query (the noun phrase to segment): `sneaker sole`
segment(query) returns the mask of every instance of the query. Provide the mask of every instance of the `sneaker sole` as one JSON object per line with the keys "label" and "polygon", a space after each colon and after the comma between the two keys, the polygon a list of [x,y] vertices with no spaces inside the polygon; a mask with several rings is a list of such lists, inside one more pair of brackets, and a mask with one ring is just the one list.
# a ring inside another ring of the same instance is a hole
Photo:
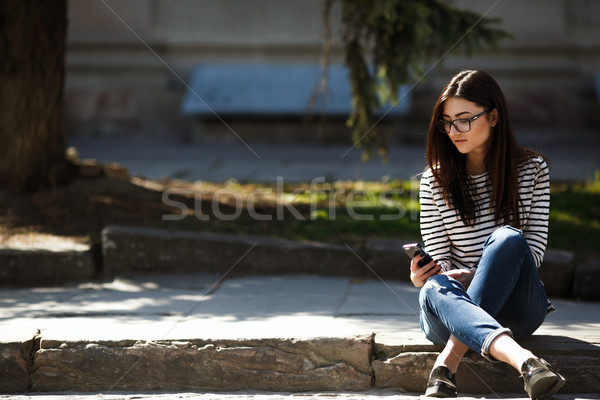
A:
{"label": "sneaker sole", "polygon": [[458,394],[451,389],[445,386],[445,384],[443,388],[441,385],[435,385],[437,386],[428,387],[424,396],[424,397],[445,398],[457,398]]}
{"label": "sneaker sole", "polygon": [[529,394],[532,399],[537,399],[543,397],[549,396],[555,393],[564,385],[566,381],[561,375],[557,374],[552,374],[552,375],[541,377],[531,387],[536,389]]}

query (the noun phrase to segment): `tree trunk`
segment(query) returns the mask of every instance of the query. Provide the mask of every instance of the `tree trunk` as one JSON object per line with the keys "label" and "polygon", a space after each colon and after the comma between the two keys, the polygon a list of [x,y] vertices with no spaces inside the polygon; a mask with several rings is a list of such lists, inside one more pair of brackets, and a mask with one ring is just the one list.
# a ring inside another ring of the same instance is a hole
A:
{"label": "tree trunk", "polygon": [[67,16],[67,0],[0,0],[0,187],[9,188],[19,192],[36,190],[55,186],[65,181],[67,172],[63,123],[64,101],[63,97]]}

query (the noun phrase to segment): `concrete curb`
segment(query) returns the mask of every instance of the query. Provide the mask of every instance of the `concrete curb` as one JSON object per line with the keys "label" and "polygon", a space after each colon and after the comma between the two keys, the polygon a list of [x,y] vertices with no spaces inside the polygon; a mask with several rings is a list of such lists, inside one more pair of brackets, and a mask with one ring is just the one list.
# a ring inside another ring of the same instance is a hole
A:
{"label": "concrete curb", "polygon": [[[409,260],[402,250],[402,245],[407,241],[395,240],[374,240],[357,247],[320,242],[303,242],[267,237],[199,232],[173,231],[144,227],[108,226],[102,232],[102,259],[101,266],[91,247],[78,244],[77,248],[52,251],[48,249],[0,248],[0,286],[7,287],[54,285],[70,282],[94,279],[99,275],[107,277],[130,273],[173,273],[206,272],[232,276],[308,274],[323,276],[374,277],[409,282]],[[600,268],[597,260],[592,260],[576,266],[574,254],[567,251],[548,249],[542,266],[539,271],[548,296],[589,300],[600,300],[600,293],[596,289],[600,284]]]}
{"label": "concrete curb", "polygon": [[110,226],[102,230],[104,275],[109,276],[125,273],[143,273],[214,272],[223,274],[242,275],[312,274],[330,276],[359,276],[363,269],[361,259],[352,253],[359,251],[345,246],[323,243],[306,243],[266,237],[222,234],[199,232],[173,232],[159,229],[132,227]]}
{"label": "concrete curb", "polygon": [[[108,226],[102,232],[104,273],[106,277],[124,273],[140,273],[215,272],[237,276],[252,275],[309,274],[331,276],[372,277],[409,281],[409,260],[401,248],[407,241],[391,240],[378,240],[370,241],[360,248],[319,242],[308,243],[265,237],[197,232],[174,232],[160,229],[117,226]],[[573,254],[567,251],[548,249],[542,266],[539,271],[548,296],[569,297],[574,295],[574,283],[578,283],[576,294],[580,299],[598,300],[600,295],[596,290],[600,282],[600,278],[594,269],[576,267]],[[576,279],[582,273],[586,275]]]}

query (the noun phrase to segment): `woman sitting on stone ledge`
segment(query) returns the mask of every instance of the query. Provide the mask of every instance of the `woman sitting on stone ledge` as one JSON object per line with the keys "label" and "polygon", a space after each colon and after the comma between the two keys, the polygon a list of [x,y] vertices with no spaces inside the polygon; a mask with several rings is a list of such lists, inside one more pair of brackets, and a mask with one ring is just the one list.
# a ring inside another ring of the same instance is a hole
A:
{"label": "woman sitting on stone ledge", "polygon": [[549,203],[549,170],[544,158],[531,150],[517,145],[510,128],[504,97],[498,85],[491,76],[481,71],[463,71],[453,77],[442,92],[435,106],[428,132],[427,151],[428,167],[420,180],[421,230],[425,248],[434,261],[419,267],[423,254],[414,257],[411,264],[411,281],[420,288],[420,314],[421,328],[429,340],[445,347],[436,360],[428,382],[426,397],[457,397],[455,374],[462,358],[469,347],[488,359],[502,361],[514,367],[523,376],[525,389],[532,399],[553,394],[565,383],[565,379],[546,362],[522,347],[515,341],[530,336],[543,322],[547,313],[553,310],[547,298],[537,270],[541,263],[547,242]]}

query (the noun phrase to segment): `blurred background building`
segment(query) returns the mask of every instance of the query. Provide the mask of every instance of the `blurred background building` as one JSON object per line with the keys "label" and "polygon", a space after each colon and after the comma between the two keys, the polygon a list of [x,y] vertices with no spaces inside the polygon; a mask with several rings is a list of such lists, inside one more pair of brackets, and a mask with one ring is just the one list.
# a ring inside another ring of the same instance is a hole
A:
{"label": "blurred background building", "polygon": [[[67,111],[67,132],[69,136],[103,136],[141,134],[159,138],[165,137],[189,140],[215,139],[228,133],[221,122],[209,117],[200,122],[198,117],[182,114],[182,106],[189,82],[197,66],[232,64],[261,69],[279,65],[306,65],[320,67],[323,42],[323,2],[319,0],[129,0],[125,1],[73,0],[69,2],[69,25],[66,85]],[[457,70],[468,68],[485,69],[498,80],[506,95],[515,125],[544,129],[597,130],[599,108],[597,79],[600,73],[600,2],[595,0],[537,0],[505,1],[457,0],[451,4],[483,14],[503,19],[501,27],[513,35],[515,40],[504,40],[497,49],[477,54],[472,57],[448,56],[410,91],[405,112],[386,119],[388,141],[423,130],[434,102],[444,84]],[[316,125],[306,125],[302,110],[295,118],[274,118],[268,115],[237,115],[225,112],[228,123],[236,125],[246,138],[271,139],[302,137],[306,140],[318,140]],[[336,118],[321,138],[350,138],[343,126],[343,118]],[[343,56],[338,39],[333,50],[333,63],[342,64]],[[334,39],[339,34],[334,16]],[[317,75],[312,85],[318,85]]]}

